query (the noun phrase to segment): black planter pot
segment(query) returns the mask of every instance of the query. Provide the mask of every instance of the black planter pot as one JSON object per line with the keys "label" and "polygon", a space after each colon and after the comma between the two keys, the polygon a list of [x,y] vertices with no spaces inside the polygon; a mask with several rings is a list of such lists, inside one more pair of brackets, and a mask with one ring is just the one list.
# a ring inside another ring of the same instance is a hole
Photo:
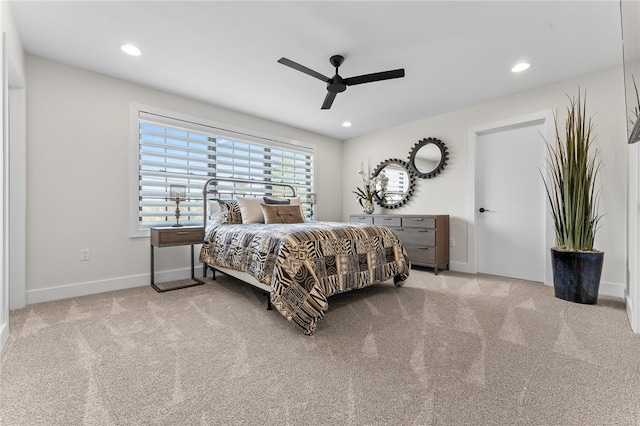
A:
{"label": "black planter pot", "polygon": [[596,304],[597,300],[604,257],[604,252],[586,252],[566,251],[555,248],[551,248],[551,258],[554,282],[555,297],[572,302],[587,304]]}

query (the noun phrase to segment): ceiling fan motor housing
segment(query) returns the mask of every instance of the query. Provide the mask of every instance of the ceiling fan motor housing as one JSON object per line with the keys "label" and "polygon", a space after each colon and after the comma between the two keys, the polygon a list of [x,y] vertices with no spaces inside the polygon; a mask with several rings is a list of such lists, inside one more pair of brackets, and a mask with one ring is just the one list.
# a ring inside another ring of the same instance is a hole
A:
{"label": "ceiling fan motor housing", "polygon": [[337,74],[330,80],[330,81],[327,86],[327,90],[332,93],[339,93],[345,91],[347,86],[346,85],[341,77]]}

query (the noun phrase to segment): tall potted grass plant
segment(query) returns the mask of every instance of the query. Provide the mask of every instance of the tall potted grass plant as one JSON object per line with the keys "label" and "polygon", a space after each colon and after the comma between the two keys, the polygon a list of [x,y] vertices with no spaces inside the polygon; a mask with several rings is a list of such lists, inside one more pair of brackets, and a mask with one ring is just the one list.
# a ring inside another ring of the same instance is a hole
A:
{"label": "tall potted grass plant", "polygon": [[579,303],[596,304],[604,257],[604,253],[594,249],[594,241],[601,217],[598,211],[601,188],[597,186],[596,180],[602,165],[598,152],[592,145],[593,139],[591,118],[586,116],[586,92],[583,100],[579,92],[577,98],[570,98],[567,114],[564,139],[560,133],[556,119],[556,129],[555,144],[547,143],[548,154],[546,176],[543,177],[554,223],[556,246],[550,249],[554,282],[555,296],[561,299]]}

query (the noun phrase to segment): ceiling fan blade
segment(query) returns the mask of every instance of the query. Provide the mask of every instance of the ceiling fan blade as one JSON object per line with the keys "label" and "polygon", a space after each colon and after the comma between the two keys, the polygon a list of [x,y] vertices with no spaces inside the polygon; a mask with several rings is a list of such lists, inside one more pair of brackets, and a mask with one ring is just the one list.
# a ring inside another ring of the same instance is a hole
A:
{"label": "ceiling fan blade", "polygon": [[344,79],[344,83],[348,86],[371,82],[404,77],[405,75],[404,69],[397,69],[393,70],[375,73],[357,76]]}
{"label": "ceiling fan blade", "polygon": [[331,92],[327,92],[327,94],[323,103],[321,109],[330,109],[335,98],[337,94],[338,93]]}
{"label": "ceiling fan blade", "polygon": [[282,64],[287,66],[311,76],[328,83],[330,80],[330,78],[323,75],[302,65],[283,57],[277,61]]}

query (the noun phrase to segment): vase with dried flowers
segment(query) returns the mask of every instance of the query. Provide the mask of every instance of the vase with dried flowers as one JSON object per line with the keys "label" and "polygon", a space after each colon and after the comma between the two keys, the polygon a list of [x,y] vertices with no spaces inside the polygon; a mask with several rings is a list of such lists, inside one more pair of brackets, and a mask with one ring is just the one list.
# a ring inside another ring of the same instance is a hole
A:
{"label": "vase with dried flowers", "polygon": [[374,198],[376,197],[383,198],[388,180],[384,173],[381,173],[376,176],[371,176],[370,166],[367,167],[367,171],[365,172],[363,163],[361,163],[358,173],[361,177],[363,183],[362,187],[356,187],[356,191],[352,191],[356,196],[359,203],[362,208],[364,213],[371,214],[374,212]]}

